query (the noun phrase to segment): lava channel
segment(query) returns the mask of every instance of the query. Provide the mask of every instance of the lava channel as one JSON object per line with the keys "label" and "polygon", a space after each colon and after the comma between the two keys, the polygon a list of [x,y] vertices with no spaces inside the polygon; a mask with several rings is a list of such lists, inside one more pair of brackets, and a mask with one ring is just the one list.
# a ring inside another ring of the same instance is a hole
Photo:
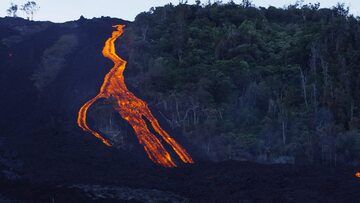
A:
{"label": "lava channel", "polygon": [[102,51],[103,56],[113,61],[114,65],[112,69],[107,74],[104,79],[103,83],[98,94],[83,105],[79,111],[77,120],[78,126],[85,131],[90,133],[103,142],[107,146],[112,146],[109,140],[105,138],[98,132],[90,128],[87,123],[87,114],[88,110],[98,99],[105,98],[105,99],[112,98],[115,100],[114,104],[114,108],[132,127],[139,141],[143,146],[149,158],[154,162],[165,167],[175,167],[177,166],[169,153],[162,144],[160,140],[150,131],[144,119],[148,120],[156,133],[158,133],[166,143],[168,143],[178,156],[183,163],[194,163],[194,161],[184,148],[177,143],[165,130],[163,130],[156,118],[152,114],[147,104],[142,100],[136,97],[133,93],[129,91],[124,81],[124,77],[123,73],[126,67],[127,62],[116,54],[115,45],[115,41],[124,33],[124,25],[112,26],[117,29],[112,32],[112,36],[108,38]]}

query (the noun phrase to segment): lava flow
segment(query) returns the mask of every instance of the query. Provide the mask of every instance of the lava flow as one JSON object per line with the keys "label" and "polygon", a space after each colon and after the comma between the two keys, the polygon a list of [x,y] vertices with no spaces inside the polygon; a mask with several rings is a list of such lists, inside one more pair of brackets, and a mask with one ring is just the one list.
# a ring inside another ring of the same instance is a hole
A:
{"label": "lava flow", "polygon": [[356,173],[355,172],[355,176],[359,178],[360,178],[360,171]]}
{"label": "lava flow", "polygon": [[165,167],[176,167],[176,164],[159,139],[152,133],[150,131],[146,123],[145,118],[149,121],[154,130],[167,142],[184,163],[194,163],[191,157],[166,131],[162,129],[159,123],[153,115],[145,102],[138,98],[131,92],[127,88],[124,79],[123,73],[126,67],[127,62],[116,54],[115,46],[115,42],[123,33],[124,25],[112,26],[117,29],[112,32],[112,36],[107,40],[102,51],[103,56],[113,61],[114,66],[107,74],[101,87],[99,94],[84,104],[78,113],[77,123],[83,130],[92,134],[103,142],[106,146],[111,146],[111,143],[99,133],[89,127],[87,123],[87,112],[90,106],[95,103],[98,99],[103,98],[107,99],[111,97],[115,100],[114,105],[115,110],[131,125],[139,141],[143,146],[149,158],[154,162]]}

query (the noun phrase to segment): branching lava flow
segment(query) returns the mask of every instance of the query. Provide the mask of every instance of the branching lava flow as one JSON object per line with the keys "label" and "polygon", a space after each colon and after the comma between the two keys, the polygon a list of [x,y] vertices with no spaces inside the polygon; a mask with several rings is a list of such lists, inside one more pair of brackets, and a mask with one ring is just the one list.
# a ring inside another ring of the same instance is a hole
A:
{"label": "branching lava flow", "polygon": [[83,130],[92,134],[103,142],[106,146],[111,146],[110,141],[105,138],[99,133],[89,127],[87,123],[87,112],[90,106],[95,103],[98,99],[102,98],[106,99],[112,97],[115,101],[114,108],[132,127],[139,141],[143,146],[148,156],[152,161],[165,167],[176,167],[176,164],[161,142],[149,129],[144,119],[148,120],[156,133],[158,133],[166,143],[168,143],[175,152],[184,163],[193,163],[191,156],[164,130],[161,127],[156,119],[153,115],[145,102],[138,98],[131,92],[127,88],[124,79],[123,73],[126,67],[127,62],[118,56],[115,49],[115,42],[123,33],[124,25],[115,25],[116,30],[112,32],[112,36],[107,40],[102,51],[104,57],[108,58],[114,62],[114,66],[107,74],[101,87],[99,94],[84,104],[78,113],[77,123]]}

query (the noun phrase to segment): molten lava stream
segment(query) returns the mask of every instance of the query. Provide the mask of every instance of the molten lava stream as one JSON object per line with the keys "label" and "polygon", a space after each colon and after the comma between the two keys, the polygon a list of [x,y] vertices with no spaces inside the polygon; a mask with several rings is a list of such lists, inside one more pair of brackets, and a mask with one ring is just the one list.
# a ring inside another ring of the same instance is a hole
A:
{"label": "molten lava stream", "polygon": [[106,42],[102,52],[104,57],[108,58],[114,62],[114,67],[108,72],[100,89],[99,94],[84,104],[78,113],[78,117],[77,122],[79,127],[92,134],[103,142],[106,146],[111,146],[110,142],[99,133],[90,128],[87,123],[87,111],[98,99],[103,98],[107,99],[111,97],[116,101],[114,105],[115,110],[131,125],[139,141],[143,146],[149,158],[154,162],[165,167],[176,167],[176,165],[172,158],[159,139],[152,133],[150,131],[144,119],[145,118],[149,121],[155,132],[159,134],[167,144],[168,143],[178,156],[183,163],[194,163],[191,157],[166,131],[162,129],[159,123],[153,115],[145,102],[138,98],[131,92],[127,88],[124,79],[123,73],[126,67],[127,62],[118,56],[115,49],[115,42],[123,33],[124,25],[115,25],[116,30],[112,32],[112,35]]}
{"label": "molten lava stream", "polygon": [[360,178],[360,171],[358,172],[356,172],[355,175],[357,178]]}

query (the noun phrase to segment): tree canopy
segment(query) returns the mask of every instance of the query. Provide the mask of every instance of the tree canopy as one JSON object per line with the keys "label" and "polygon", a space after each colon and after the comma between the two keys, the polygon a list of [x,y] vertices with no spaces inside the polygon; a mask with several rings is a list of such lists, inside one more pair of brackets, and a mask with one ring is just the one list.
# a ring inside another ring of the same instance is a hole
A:
{"label": "tree canopy", "polygon": [[359,161],[360,157],[360,68],[360,27],[359,18],[349,15],[348,10],[343,4],[339,4],[330,9],[320,9],[320,4],[294,4],[285,9],[272,7],[266,8],[257,8],[249,1],[245,1],[241,4],[216,2],[203,5],[199,2],[195,5],[181,4],[177,6],[170,4],[138,15],[130,29],[132,46],[129,52],[130,66],[128,74],[138,77],[137,83],[149,93],[143,96],[152,99],[160,112],[168,112],[162,117],[175,129],[179,129],[191,140],[201,143],[206,155],[218,159],[232,158],[236,159],[249,158],[275,161],[279,159],[303,161],[314,163],[332,164]]}

